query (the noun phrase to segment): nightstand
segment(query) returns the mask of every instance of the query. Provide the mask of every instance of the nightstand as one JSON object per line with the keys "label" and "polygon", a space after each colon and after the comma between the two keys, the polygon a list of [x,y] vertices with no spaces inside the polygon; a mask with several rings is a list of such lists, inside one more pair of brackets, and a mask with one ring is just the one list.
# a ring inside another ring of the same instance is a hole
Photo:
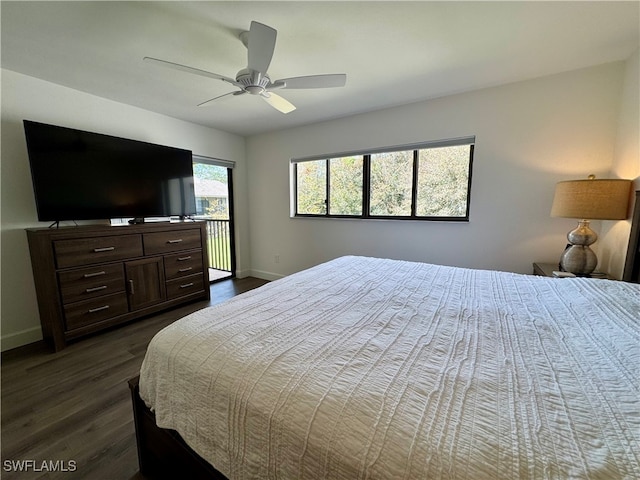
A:
{"label": "nightstand", "polygon": [[[554,276],[552,272],[560,270],[558,263],[539,263],[535,262],[537,263],[533,263],[533,274],[536,275],[549,277],[560,278]],[[595,272],[588,277],[593,278],[601,278],[608,279],[612,280],[614,278],[603,272]]]}

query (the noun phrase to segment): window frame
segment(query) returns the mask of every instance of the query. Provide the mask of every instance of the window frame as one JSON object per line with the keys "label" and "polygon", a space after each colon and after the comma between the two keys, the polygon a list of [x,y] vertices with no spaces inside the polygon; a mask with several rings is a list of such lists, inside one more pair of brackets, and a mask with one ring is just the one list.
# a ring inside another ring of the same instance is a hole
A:
{"label": "window frame", "polygon": [[[348,152],[291,159],[293,187],[292,192],[292,217],[297,218],[343,218],[347,219],[404,220],[459,222],[469,222],[470,213],[473,164],[475,144],[475,136],[457,138],[374,149],[366,151]],[[466,207],[464,216],[416,216],[417,207],[419,155],[420,150],[465,145],[469,146]],[[380,153],[400,152],[401,151],[412,151],[413,156],[412,171],[411,202],[411,215],[374,215],[370,214],[371,200],[371,156]],[[330,214],[330,195],[331,175],[330,160],[349,156],[362,156],[362,215]],[[325,214],[301,213],[298,210],[298,164],[304,162],[324,160],[326,178],[325,185]]]}

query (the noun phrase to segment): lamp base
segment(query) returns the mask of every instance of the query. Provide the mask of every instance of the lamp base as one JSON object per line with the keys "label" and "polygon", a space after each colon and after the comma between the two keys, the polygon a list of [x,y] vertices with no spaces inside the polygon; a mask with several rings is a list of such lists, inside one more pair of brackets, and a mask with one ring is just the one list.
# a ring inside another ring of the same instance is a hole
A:
{"label": "lamp base", "polygon": [[563,270],[574,274],[578,276],[588,276],[594,271],[597,265],[597,258],[595,254],[589,246],[597,240],[597,235],[594,231],[590,229],[590,222],[587,220],[580,220],[576,228],[567,234],[567,238],[572,245],[565,250],[561,258],[560,265]]}
{"label": "lamp base", "polygon": [[589,276],[595,269],[597,265],[597,258],[595,254],[589,246],[581,245],[573,245],[566,249],[561,258],[560,264],[563,270],[574,274],[578,276]]}

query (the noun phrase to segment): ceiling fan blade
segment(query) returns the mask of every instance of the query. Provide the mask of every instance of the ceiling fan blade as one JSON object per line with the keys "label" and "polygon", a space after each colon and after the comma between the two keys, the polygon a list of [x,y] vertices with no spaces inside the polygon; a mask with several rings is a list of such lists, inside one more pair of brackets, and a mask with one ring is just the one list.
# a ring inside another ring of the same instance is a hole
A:
{"label": "ceiling fan blade", "polygon": [[276,81],[272,84],[274,88],[293,89],[329,88],[342,87],[346,85],[346,74],[325,74],[321,75],[304,76],[281,79]]}
{"label": "ceiling fan blade", "polygon": [[252,21],[250,27],[247,46],[248,50],[248,68],[259,72],[265,74],[270,64],[274,52],[277,34],[277,30],[258,22]]}
{"label": "ceiling fan blade", "polygon": [[194,74],[227,82],[233,85],[239,86],[238,82],[228,77],[210,72],[187,66],[151,57],[144,57],[143,60],[149,63],[155,64],[161,66],[183,71],[185,72]]}
{"label": "ceiling fan blade", "polygon": [[282,113],[286,114],[296,109],[296,107],[288,101],[282,97],[274,93],[270,92],[265,92],[261,94],[262,98],[273,107]]}
{"label": "ceiling fan blade", "polygon": [[222,98],[225,97],[233,95],[234,96],[241,95],[247,93],[246,91],[242,90],[238,91],[236,91],[227,93],[213,98],[201,103],[196,106],[201,107],[203,107],[210,106],[214,101]]}

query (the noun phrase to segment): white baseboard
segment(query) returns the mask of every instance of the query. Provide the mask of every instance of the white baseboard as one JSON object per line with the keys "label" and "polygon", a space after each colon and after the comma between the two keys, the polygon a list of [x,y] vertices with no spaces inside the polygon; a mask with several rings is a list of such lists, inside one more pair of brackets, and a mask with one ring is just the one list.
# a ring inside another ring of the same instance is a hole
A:
{"label": "white baseboard", "polygon": [[237,278],[241,279],[246,277],[251,276],[251,270],[242,270],[236,269],[235,274],[236,278]]}
{"label": "white baseboard", "polygon": [[34,327],[14,333],[0,336],[0,348],[2,352],[9,350],[42,340],[42,332],[40,327]]}
{"label": "white baseboard", "polygon": [[262,279],[271,281],[286,277],[285,276],[285,275],[264,271],[258,270],[251,270],[250,276]]}

